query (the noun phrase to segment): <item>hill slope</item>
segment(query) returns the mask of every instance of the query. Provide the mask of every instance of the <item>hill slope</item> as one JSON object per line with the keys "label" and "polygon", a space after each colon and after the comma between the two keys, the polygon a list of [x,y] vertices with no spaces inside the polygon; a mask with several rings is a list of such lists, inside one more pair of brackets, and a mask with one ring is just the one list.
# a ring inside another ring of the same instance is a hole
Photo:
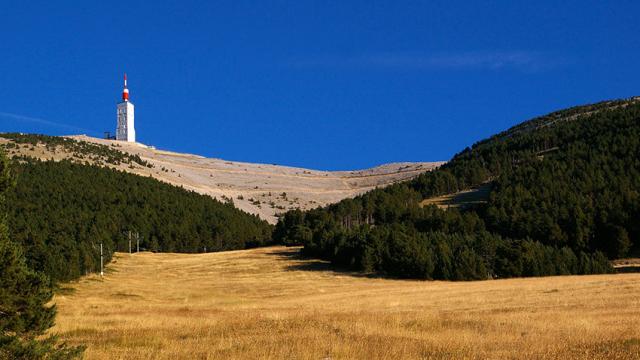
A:
{"label": "hill slope", "polygon": [[[330,204],[368,191],[417,176],[442,164],[438,162],[388,164],[369,169],[352,171],[322,171],[274,165],[237,162],[159,150],[137,143],[127,143],[81,136],[68,137],[88,146],[68,144],[51,137],[26,135],[22,137],[4,134],[5,138],[0,137],[0,144],[19,143],[9,149],[10,156],[29,156],[41,159],[69,159],[77,162],[104,165],[139,175],[150,176],[161,181],[216,198],[221,201],[232,199],[237,208],[257,215],[271,223],[277,222],[276,214],[292,209],[309,209]],[[127,156],[141,161],[113,161],[113,157],[95,157],[105,152],[123,152]]]}
{"label": "hill slope", "polygon": [[[640,97],[572,108],[530,120],[465,149],[437,170],[419,176],[413,180],[369,193],[325,208],[304,213],[290,212],[278,223],[275,234],[277,240],[287,243],[303,243],[307,254],[329,259],[338,264],[405,277],[456,279],[604,272],[611,270],[603,254],[613,259],[640,252]],[[438,209],[436,205],[450,209]]]}

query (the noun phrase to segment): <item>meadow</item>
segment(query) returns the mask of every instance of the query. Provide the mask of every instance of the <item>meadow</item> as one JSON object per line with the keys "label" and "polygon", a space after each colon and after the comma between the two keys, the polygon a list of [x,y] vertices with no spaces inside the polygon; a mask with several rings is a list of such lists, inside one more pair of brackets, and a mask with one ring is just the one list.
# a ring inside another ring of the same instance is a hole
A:
{"label": "meadow", "polygon": [[639,359],[640,352],[640,274],[569,276],[465,282],[413,281],[380,278],[357,273],[335,271],[325,262],[300,258],[298,248],[271,247],[257,249],[201,254],[117,253],[104,276],[90,275],[77,282],[65,284],[54,299],[58,307],[57,325],[51,330],[69,344],[87,344],[86,359],[419,359]]}

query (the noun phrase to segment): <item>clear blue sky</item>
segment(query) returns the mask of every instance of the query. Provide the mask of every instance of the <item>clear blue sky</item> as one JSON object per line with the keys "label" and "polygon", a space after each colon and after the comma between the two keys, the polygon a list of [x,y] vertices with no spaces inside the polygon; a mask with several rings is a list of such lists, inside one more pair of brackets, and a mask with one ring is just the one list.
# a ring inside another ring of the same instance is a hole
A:
{"label": "clear blue sky", "polygon": [[228,159],[330,169],[363,168],[386,162],[446,160],[466,146],[528,118],[565,107],[602,100],[640,95],[640,3],[636,1],[316,1],[74,1],[0,1],[0,130],[60,134],[85,133],[100,137],[103,131],[115,129],[115,104],[120,99],[122,72],[128,72],[132,103],[136,104],[136,128],[139,141],[162,148]]}

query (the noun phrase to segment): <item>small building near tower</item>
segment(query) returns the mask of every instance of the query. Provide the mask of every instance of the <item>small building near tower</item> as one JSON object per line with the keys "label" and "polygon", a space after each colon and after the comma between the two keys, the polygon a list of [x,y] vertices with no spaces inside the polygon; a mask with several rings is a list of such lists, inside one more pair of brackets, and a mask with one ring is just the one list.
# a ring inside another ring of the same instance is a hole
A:
{"label": "small building near tower", "polygon": [[127,77],[125,72],[124,77],[124,87],[122,95],[122,102],[117,104],[117,119],[116,140],[122,141],[135,142],[136,140],[134,124],[134,104],[129,101],[129,92],[127,86]]}

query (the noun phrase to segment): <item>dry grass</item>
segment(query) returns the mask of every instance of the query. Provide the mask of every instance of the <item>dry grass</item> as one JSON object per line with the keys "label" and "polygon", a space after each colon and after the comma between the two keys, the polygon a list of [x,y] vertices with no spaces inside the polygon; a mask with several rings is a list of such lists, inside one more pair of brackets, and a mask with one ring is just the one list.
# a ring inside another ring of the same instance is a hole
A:
{"label": "dry grass", "polygon": [[491,185],[487,183],[476,188],[464,190],[458,192],[425,199],[421,201],[420,206],[435,205],[439,208],[444,209],[459,207],[465,207],[485,203],[487,202],[491,188]]}
{"label": "dry grass", "polygon": [[325,263],[298,259],[295,248],[274,247],[253,250],[195,255],[167,254],[118,254],[103,281],[93,275],[71,285],[75,290],[56,295],[59,312],[55,331],[70,343],[89,345],[85,355],[90,359],[124,359],[137,358],[182,359],[256,358],[277,359],[393,359],[444,358],[467,359],[485,358],[500,359],[518,358],[565,359],[640,359],[640,274],[556,277],[468,282],[439,282],[380,279],[330,271]]}

